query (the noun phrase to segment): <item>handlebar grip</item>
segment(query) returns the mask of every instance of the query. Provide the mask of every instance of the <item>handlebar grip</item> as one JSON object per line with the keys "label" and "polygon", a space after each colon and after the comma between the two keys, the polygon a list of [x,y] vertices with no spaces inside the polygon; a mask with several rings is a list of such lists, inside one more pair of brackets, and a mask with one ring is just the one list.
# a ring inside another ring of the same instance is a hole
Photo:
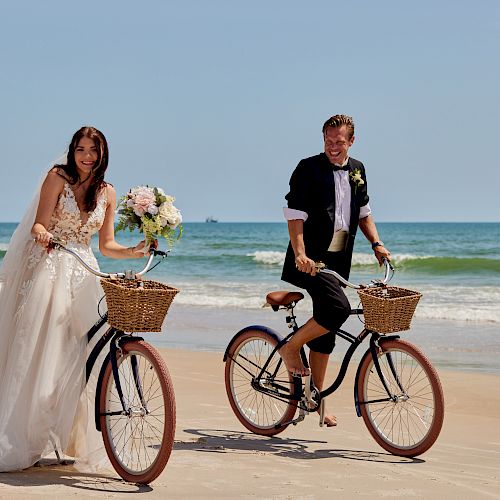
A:
{"label": "handlebar grip", "polygon": [[383,261],[384,265],[388,266],[391,271],[394,271],[395,269],[389,260],[385,258],[383,258]]}
{"label": "handlebar grip", "polygon": [[57,249],[63,247],[63,248],[66,246],[66,242],[62,240],[56,238],[52,238],[49,242],[48,244],[48,248],[53,249]]}
{"label": "handlebar grip", "polygon": [[150,252],[155,256],[167,257],[169,252],[167,251],[163,251],[155,249],[151,249]]}

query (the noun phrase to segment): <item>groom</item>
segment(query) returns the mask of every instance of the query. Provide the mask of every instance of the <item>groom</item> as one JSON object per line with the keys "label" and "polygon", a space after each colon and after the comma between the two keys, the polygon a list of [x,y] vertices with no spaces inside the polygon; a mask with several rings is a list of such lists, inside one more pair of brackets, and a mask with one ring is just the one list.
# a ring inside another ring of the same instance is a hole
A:
{"label": "groom", "polygon": [[[329,357],[335,345],[335,333],[348,318],[351,307],[337,279],[330,275],[316,272],[315,261],[321,261],[347,279],[349,275],[356,232],[359,227],[370,244],[379,263],[385,258],[390,259],[390,253],[381,242],[371,213],[364,165],[359,161],[349,157],[349,150],[355,140],[353,119],[345,115],[334,115],[323,124],[324,153],[301,160],[292,175],[290,181],[290,190],[286,197],[289,205],[283,210],[287,220],[290,239],[283,268],[282,279],[307,291],[313,300],[313,315],[279,351],[290,371],[298,375],[307,375],[308,371],[302,363],[299,353],[301,346],[307,343],[310,350],[309,360],[315,386],[322,391]],[[337,424],[336,418],[329,414],[324,421],[329,427]]]}

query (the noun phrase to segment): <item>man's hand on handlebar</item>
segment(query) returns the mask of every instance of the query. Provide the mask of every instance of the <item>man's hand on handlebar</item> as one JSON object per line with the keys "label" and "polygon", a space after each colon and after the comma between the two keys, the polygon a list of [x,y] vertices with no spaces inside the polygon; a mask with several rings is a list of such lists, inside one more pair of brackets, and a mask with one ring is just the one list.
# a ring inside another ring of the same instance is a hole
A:
{"label": "man's hand on handlebar", "polygon": [[391,260],[391,255],[389,250],[382,245],[381,245],[374,247],[374,253],[377,260],[381,267],[386,259],[389,263]]}
{"label": "man's hand on handlebar", "polygon": [[295,262],[297,270],[310,274],[311,276],[315,276],[317,272],[316,263],[305,255],[299,255],[295,258]]}

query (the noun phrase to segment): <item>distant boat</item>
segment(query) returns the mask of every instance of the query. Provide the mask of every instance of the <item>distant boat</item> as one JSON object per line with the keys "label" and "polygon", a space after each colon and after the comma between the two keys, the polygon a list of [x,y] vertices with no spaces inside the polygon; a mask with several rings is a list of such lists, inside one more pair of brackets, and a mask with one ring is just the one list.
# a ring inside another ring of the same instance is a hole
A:
{"label": "distant boat", "polygon": [[218,221],[217,219],[212,216],[207,216],[205,222],[208,223],[217,223]]}

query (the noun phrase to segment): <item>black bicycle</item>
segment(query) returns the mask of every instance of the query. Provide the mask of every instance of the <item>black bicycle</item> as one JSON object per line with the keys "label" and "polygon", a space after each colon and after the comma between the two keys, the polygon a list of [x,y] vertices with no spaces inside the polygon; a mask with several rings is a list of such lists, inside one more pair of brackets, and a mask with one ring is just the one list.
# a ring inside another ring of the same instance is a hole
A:
{"label": "black bicycle", "polygon": [[[173,385],[166,365],[158,352],[141,337],[109,326],[101,335],[88,357],[86,364],[86,384],[102,350],[109,344],[109,350],[100,368],[95,395],[95,423],[97,430],[101,432],[107,454],[116,472],[126,481],[142,484],[146,484],[154,480],[164,469],[169,459],[173,447],[176,419],[176,409]],[[165,259],[167,253],[156,250],[152,250],[146,265],[142,271],[111,274],[101,272],[92,268],[76,253],[65,247],[63,243],[53,240],[50,247],[70,254],[80,262],[88,271],[101,278],[126,279],[133,279],[141,277],[150,269],[155,255]],[[87,338],[89,343],[106,325],[109,316],[106,311],[87,333]]]}
{"label": "black bicycle", "polygon": [[[369,431],[377,443],[388,452],[399,456],[412,457],[422,454],[432,446],[440,433],[444,416],[444,399],[440,380],[434,368],[419,348],[395,334],[387,335],[365,328],[356,336],[342,329],[336,332],[337,336],[351,344],[346,352],[337,376],[331,386],[320,392],[315,387],[311,376],[301,378],[294,376],[289,372],[278,351],[298,329],[294,309],[295,305],[305,296],[299,292],[272,292],[267,295],[266,301],[274,310],[285,309],[288,313],[286,320],[292,332],[283,339],[280,334],[265,326],[249,326],[241,330],[232,338],[224,354],[225,368],[225,385],[231,407],[239,421],[249,430],[260,435],[273,436],[283,431],[291,424],[295,425],[304,419],[306,415],[319,410],[322,423],[324,412],[324,399],[338,389],[344,379],[352,355],[364,340],[368,339],[369,345],[358,366],[354,383],[354,402],[357,415],[362,417]],[[325,269],[319,271],[334,275],[343,284],[356,289],[384,287],[392,277],[394,270],[386,260],[384,279],[374,280],[369,285],[354,285],[333,271]],[[301,348],[301,356],[304,366],[309,367],[305,351]],[[351,309],[351,315],[363,315],[363,309]]]}

